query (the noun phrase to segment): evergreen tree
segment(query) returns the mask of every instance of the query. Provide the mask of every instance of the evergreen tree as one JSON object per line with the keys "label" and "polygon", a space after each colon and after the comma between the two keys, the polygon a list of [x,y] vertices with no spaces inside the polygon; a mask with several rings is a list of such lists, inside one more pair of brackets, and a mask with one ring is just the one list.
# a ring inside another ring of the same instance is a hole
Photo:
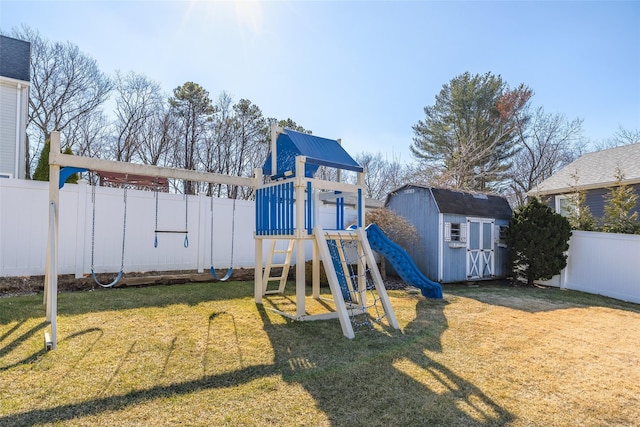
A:
{"label": "evergreen tree", "polygon": [[453,79],[445,85],[436,97],[435,104],[424,108],[425,118],[413,126],[414,136],[410,149],[413,156],[439,168],[441,173],[454,188],[485,191],[497,186],[506,178],[506,172],[510,168],[513,155],[518,151],[518,128],[528,119],[522,115],[533,92],[523,84],[511,90],[501,77],[488,73],[481,75],[471,75],[467,72]]}
{"label": "evergreen tree", "polygon": [[586,203],[586,193],[583,191],[577,191],[572,197],[567,209],[568,214],[567,218],[573,230],[592,231],[597,231],[597,223],[595,218],[592,214],[589,207]]}
{"label": "evergreen tree", "polygon": [[559,273],[566,265],[566,252],[569,247],[569,239],[571,235],[571,229],[568,219],[554,212],[551,208],[532,197],[527,204],[520,207],[513,214],[507,233],[507,240],[510,250],[510,256],[514,273],[517,278],[525,279],[528,285],[533,285],[535,280],[547,280]]}
{"label": "evergreen tree", "polygon": [[[49,181],[49,164],[50,142],[49,140],[46,140],[42,151],[41,151],[37,166],[33,175],[33,180],[45,181]],[[65,182],[68,183],[77,183],[79,178],[78,174],[76,173],[70,176]],[[63,152],[65,154],[74,154],[70,146],[66,146]]]}
{"label": "evergreen tree", "polygon": [[615,174],[617,184],[606,197],[606,202],[604,208],[602,231],[612,233],[640,234],[640,224],[638,221],[638,212],[633,210],[637,205],[638,197],[633,188],[623,183],[624,177],[619,167]]}
{"label": "evergreen tree", "polygon": [[44,181],[49,181],[49,162],[50,144],[50,140],[46,139],[43,147],[40,153],[37,165],[32,177],[33,180]]}

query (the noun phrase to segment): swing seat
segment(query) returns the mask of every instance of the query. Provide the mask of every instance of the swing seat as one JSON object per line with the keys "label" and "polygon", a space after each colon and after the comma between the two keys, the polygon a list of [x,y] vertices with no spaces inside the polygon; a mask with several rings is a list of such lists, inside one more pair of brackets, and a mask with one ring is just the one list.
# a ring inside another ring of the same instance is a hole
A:
{"label": "swing seat", "polygon": [[184,248],[188,248],[189,244],[188,234],[188,230],[184,231],[180,230],[154,230],[154,248],[158,248],[158,233],[168,233],[185,234],[185,238],[183,244]]}
{"label": "swing seat", "polygon": [[225,275],[221,278],[218,277],[214,267],[213,266],[210,268],[210,272],[215,281],[219,281],[223,282],[228,280],[231,276],[233,272],[233,267],[229,268]]}
{"label": "swing seat", "polygon": [[118,274],[114,280],[110,283],[108,284],[104,284],[100,282],[97,278],[95,273],[93,269],[92,268],[91,273],[92,277],[95,283],[100,286],[105,288],[109,288],[114,286],[119,282],[123,275],[123,270],[120,270]]}

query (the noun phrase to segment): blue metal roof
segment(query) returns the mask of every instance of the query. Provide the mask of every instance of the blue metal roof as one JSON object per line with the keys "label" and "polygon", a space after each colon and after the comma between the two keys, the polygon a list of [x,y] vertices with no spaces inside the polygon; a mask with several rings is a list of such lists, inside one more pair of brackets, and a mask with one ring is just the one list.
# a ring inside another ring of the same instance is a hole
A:
{"label": "blue metal roof", "polygon": [[351,157],[337,141],[291,130],[286,128],[283,133],[278,135],[276,142],[277,158],[277,171],[272,174],[271,167],[271,154],[270,152],[263,166],[263,174],[268,175],[282,175],[290,171],[295,174],[295,157],[302,155],[307,157],[307,163],[305,167],[305,177],[312,177],[321,165],[355,171],[362,172],[363,168]]}

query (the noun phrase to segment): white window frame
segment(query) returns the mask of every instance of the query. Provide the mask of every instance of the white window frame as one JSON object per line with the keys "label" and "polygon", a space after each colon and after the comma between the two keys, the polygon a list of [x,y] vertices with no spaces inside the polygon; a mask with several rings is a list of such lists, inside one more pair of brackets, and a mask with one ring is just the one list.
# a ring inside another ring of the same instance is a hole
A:
{"label": "white window frame", "polygon": [[[444,222],[444,242],[461,242],[463,243],[467,241],[467,223],[458,223]],[[452,229],[454,225],[458,226],[459,236],[453,236]]]}
{"label": "white window frame", "polygon": [[[556,213],[559,213],[561,216],[566,217],[569,215],[567,208],[570,204],[575,204],[575,194],[560,194],[555,196],[555,201],[554,199]],[[562,204],[565,203],[565,205]]]}

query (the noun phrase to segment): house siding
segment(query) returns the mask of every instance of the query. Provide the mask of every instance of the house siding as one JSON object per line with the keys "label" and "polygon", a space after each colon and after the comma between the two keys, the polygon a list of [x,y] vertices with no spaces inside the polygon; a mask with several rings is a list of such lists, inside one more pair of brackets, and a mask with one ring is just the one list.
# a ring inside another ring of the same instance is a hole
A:
{"label": "house siding", "polygon": [[[591,213],[597,220],[601,220],[604,216],[604,210],[606,202],[611,190],[610,188],[599,188],[585,191],[585,204],[588,206]],[[640,184],[633,184],[629,186],[634,189],[635,194],[638,195],[638,201],[632,212],[638,212],[640,217]],[[559,208],[557,205],[557,201],[556,197],[563,194],[553,194],[548,196],[547,204],[557,212]]]}
{"label": "house siding", "polygon": [[[604,207],[606,203],[607,198],[609,195],[611,189],[595,189],[587,192],[587,198],[586,202],[590,209],[592,214],[593,215],[598,218],[602,218],[604,215]],[[634,189],[635,194],[639,197],[635,207],[632,211],[640,213],[640,184],[629,185]]]}
{"label": "house siding", "polygon": [[16,137],[16,116],[19,110],[17,103],[17,91],[16,87],[1,83],[0,88],[0,173],[15,175]]}
{"label": "house siding", "polygon": [[0,174],[7,175],[17,178],[26,178],[26,127],[28,111],[28,104],[30,73],[30,43],[25,41],[4,36],[0,36]]}

